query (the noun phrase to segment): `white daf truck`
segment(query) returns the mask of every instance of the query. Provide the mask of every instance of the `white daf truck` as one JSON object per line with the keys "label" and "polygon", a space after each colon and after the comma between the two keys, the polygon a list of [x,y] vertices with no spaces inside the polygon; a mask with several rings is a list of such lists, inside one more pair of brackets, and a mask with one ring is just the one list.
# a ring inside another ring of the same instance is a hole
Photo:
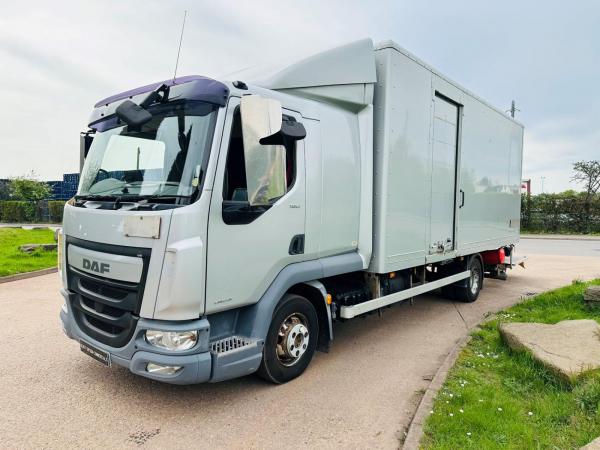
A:
{"label": "white daf truck", "polygon": [[239,73],[235,78],[219,81],[199,76],[182,77],[138,88],[98,101],[80,142],[84,163],[77,195],[66,204],[60,246],[60,265],[65,303],[60,314],[65,334],[79,343],[81,350],[106,365],[118,364],[138,375],[170,383],[184,384],[221,381],[257,372],[274,383],[284,383],[303,373],[317,349],[327,351],[333,338],[333,323],[370,313],[436,289],[453,300],[475,302],[486,277],[504,278],[519,231],[523,126],[447,78],[393,42],[374,43],[366,39],[327,51],[270,73]]}

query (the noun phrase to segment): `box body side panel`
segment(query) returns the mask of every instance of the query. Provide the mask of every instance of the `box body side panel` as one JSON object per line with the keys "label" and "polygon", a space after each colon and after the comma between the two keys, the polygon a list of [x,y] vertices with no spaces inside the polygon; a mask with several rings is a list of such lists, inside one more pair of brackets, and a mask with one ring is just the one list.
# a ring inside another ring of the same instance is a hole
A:
{"label": "box body side panel", "polygon": [[[523,127],[454,84],[450,83],[421,64],[392,48],[384,48],[376,51],[377,73],[378,81],[375,89],[374,110],[374,217],[373,256],[368,271],[383,273],[496,248],[517,242],[519,237],[520,193]],[[459,105],[456,192],[448,194],[447,199],[454,198],[455,216],[454,244],[439,254],[429,254],[431,246],[432,177],[436,172],[432,155],[433,109],[436,92]],[[461,206],[464,191],[464,206]]]}
{"label": "box body side panel", "polygon": [[423,264],[427,253],[431,175],[431,144],[430,140],[432,107],[431,98],[431,73],[391,48],[376,52],[378,82],[375,89],[374,196],[374,243],[372,263],[369,270],[380,273]]}
{"label": "box body side panel", "polygon": [[482,104],[467,97],[464,101],[463,133],[461,147],[460,187],[464,192],[464,206],[458,210],[458,247],[462,253],[497,247],[504,244],[518,242],[520,226],[520,197],[523,128]]}

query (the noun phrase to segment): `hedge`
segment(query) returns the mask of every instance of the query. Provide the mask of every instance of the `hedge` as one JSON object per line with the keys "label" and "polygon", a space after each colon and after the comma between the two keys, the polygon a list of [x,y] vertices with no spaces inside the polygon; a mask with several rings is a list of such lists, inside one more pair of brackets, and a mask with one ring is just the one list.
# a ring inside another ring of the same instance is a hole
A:
{"label": "hedge", "polygon": [[561,233],[600,233],[600,194],[588,195],[578,192],[568,191],[563,193],[553,194],[543,194],[532,196],[523,195],[521,205],[521,228],[522,232]]}
{"label": "hedge", "polygon": [[65,201],[41,201],[37,203],[25,201],[0,201],[0,222],[9,223],[47,222],[59,223],[62,222],[63,210]]}
{"label": "hedge", "polygon": [[65,201],[48,201],[48,213],[50,222],[61,223],[63,219],[63,214],[65,203]]}
{"label": "hedge", "polygon": [[34,222],[37,215],[35,203],[23,201],[2,201],[0,207],[0,220],[3,222],[13,223],[14,222]]}

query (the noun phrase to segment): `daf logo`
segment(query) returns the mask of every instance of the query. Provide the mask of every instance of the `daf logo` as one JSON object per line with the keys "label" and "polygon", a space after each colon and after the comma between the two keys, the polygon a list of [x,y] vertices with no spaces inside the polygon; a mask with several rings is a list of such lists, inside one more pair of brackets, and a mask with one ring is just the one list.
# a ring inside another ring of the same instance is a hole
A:
{"label": "daf logo", "polygon": [[100,263],[96,261],[92,261],[86,258],[83,258],[83,268],[89,270],[99,273],[103,273],[110,272],[110,265],[107,263]]}

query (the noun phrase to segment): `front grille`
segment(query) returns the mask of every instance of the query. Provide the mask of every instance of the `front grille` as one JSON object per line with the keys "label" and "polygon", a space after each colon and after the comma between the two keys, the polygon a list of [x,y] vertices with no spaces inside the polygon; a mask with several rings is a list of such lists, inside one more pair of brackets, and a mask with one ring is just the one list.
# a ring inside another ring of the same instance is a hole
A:
{"label": "front grille", "polygon": [[71,308],[75,321],[84,333],[94,339],[115,348],[122,347],[128,343],[132,337],[138,322],[150,255],[150,249],[143,249],[102,244],[71,238],[67,238],[67,245],[72,244],[92,250],[112,254],[131,256],[140,256],[143,260],[143,269],[140,283],[131,283],[92,275],[74,268],[67,263],[67,274]]}

